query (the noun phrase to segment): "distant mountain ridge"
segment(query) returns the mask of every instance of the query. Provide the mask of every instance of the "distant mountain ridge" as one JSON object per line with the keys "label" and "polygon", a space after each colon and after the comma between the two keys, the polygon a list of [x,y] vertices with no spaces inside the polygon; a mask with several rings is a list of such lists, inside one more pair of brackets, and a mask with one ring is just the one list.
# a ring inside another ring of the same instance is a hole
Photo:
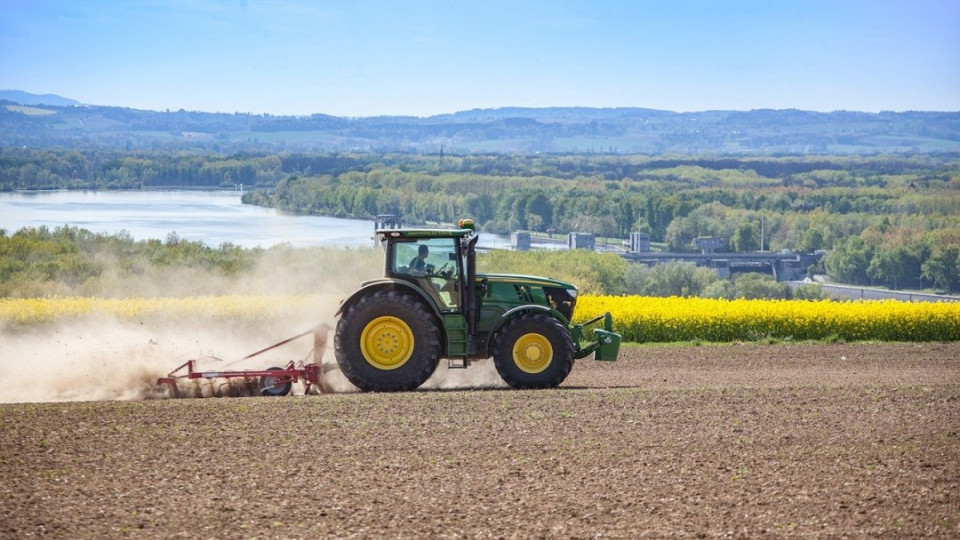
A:
{"label": "distant mountain ridge", "polygon": [[792,109],[775,110],[676,112],[642,108],[599,108],[577,107],[475,109],[423,118],[410,116],[340,117],[323,114],[304,116],[186,111],[151,111],[117,107],[82,105],[68,98],[9,90],[0,92],[0,100],[35,107],[28,111],[0,103],[0,146],[15,146],[165,150],[195,149],[225,153],[253,151],[467,153],[707,154],[803,154],[960,153],[960,112],[888,112],[872,113],[852,111],[817,112]]}
{"label": "distant mountain ridge", "polygon": [[0,90],[0,100],[4,100],[23,105],[73,106],[80,105],[80,102],[54,94],[34,94],[18,90]]}

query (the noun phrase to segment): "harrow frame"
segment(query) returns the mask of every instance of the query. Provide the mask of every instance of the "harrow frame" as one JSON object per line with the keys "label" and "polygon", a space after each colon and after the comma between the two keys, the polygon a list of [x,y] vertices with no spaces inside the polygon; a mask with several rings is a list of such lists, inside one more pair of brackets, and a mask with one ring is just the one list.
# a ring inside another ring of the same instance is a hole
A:
{"label": "harrow frame", "polygon": [[271,368],[259,370],[197,370],[197,364],[202,358],[188,360],[173,370],[165,377],[158,378],[157,386],[169,385],[174,398],[182,398],[178,381],[187,380],[244,378],[249,383],[259,378],[261,395],[285,395],[287,391],[279,392],[286,385],[303,381],[305,386],[303,394],[308,394],[313,386],[322,392],[326,390],[323,381],[323,375],[326,370],[322,368],[322,357],[329,330],[328,325],[320,325],[245,356],[236,362],[249,359],[277,348],[300,338],[310,335],[314,336],[313,361],[290,361],[282,368]]}

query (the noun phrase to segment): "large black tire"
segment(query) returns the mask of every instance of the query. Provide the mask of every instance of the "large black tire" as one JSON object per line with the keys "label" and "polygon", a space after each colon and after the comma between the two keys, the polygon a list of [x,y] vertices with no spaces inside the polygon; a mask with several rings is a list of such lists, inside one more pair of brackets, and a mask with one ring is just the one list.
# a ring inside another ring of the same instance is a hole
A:
{"label": "large black tire", "polygon": [[568,331],[559,321],[546,315],[537,313],[529,313],[520,316],[507,324],[498,335],[494,347],[494,362],[498,372],[507,384],[516,389],[532,389],[553,388],[562,383],[571,371],[574,360],[574,347]]}
{"label": "large black tire", "polygon": [[389,392],[414,390],[426,381],[437,368],[441,352],[440,331],[434,317],[417,298],[395,291],[379,291],[361,299],[346,310],[338,322],[335,334],[335,355],[341,370],[349,381],[363,391]]}

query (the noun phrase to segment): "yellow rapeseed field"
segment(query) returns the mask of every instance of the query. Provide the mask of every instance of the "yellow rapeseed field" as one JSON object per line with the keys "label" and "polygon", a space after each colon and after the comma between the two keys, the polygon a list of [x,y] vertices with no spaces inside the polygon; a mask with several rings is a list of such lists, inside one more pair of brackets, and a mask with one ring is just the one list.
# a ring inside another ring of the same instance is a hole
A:
{"label": "yellow rapeseed field", "polygon": [[[754,341],[766,339],[820,340],[824,339],[898,341],[960,341],[960,303],[915,303],[890,300],[849,302],[782,300],[720,300],[695,298],[582,295],[578,303],[577,320],[582,321],[608,311],[613,315],[615,329],[631,342],[728,341]],[[198,318],[255,321],[282,317],[309,307],[316,299],[306,295],[267,296],[255,295],[236,295],[177,298],[99,298],[77,297],[19,299],[0,299],[0,325],[26,326],[89,317],[113,317],[120,320],[193,320]]]}
{"label": "yellow rapeseed field", "polygon": [[726,300],[676,297],[662,298],[627,296],[584,296],[579,300],[577,319],[583,320],[607,311],[612,313],[617,331],[623,334],[625,341],[642,342],[671,342],[696,340],[722,342],[741,340],[752,341],[772,338],[802,340],[839,339],[849,341],[875,340],[884,341],[960,341],[960,303],[937,303],[905,302],[893,300],[844,302],[789,300]]}
{"label": "yellow rapeseed field", "polygon": [[256,320],[279,317],[301,308],[314,300],[311,296],[287,295],[283,296],[233,295],[172,298],[111,298],[65,297],[20,299],[0,298],[0,323],[11,323],[19,325],[39,324],[83,317],[111,316],[121,320],[160,319],[173,321],[200,318]]}

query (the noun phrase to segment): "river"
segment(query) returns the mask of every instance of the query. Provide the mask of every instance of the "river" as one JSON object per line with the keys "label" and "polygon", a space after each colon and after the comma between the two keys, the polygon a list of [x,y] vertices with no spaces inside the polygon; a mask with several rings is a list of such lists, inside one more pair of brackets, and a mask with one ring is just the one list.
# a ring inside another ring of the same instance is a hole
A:
{"label": "river", "polygon": [[[173,233],[181,239],[203,242],[212,248],[227,242],[244,247],[269,247],[283,243],[295,246],[367,247],[373,245],[372,235],[374,228],[373,221],[315,216],[292,215],[268,208],[242,204],[240,191],[185,191],[52,191],[0,193],[0,227],[10,234],[24,227],[45,227],[74,226],[95,232],[112,234],[124,231],[136,240],[155,239],[164,240]],[[508,239],[495,235],[481,234],[480,246],[488,248],[509,247]]]}

